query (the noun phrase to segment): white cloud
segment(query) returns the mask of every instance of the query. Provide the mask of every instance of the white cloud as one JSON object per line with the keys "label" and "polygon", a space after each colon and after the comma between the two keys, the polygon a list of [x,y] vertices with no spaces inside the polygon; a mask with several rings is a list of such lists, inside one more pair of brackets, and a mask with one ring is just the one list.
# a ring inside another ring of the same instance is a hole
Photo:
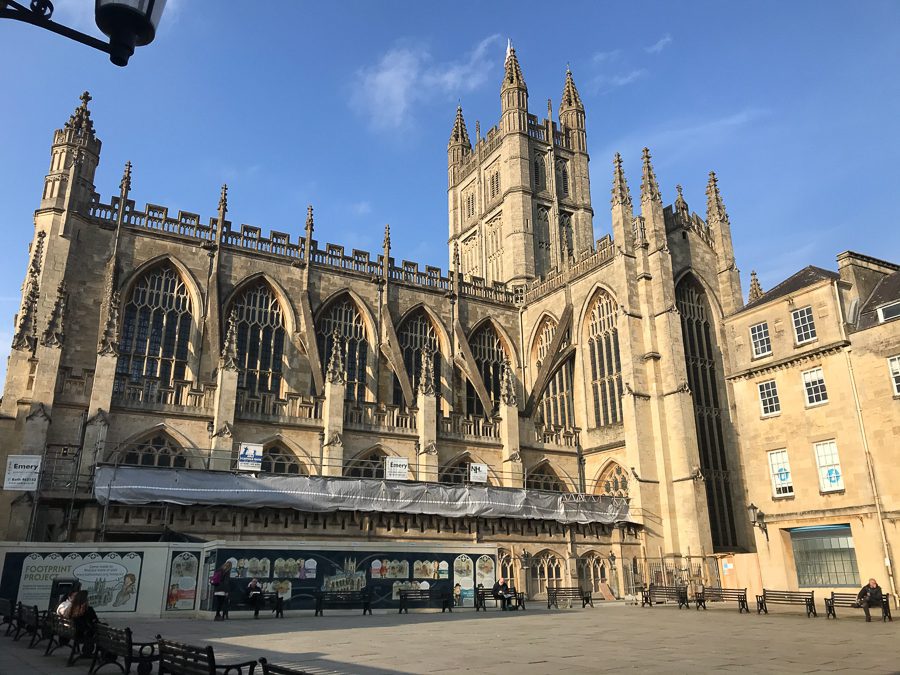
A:
{"label": "white cloud", "polygon": [[645,47],[645,51],[651,54],[655,54],[659,53],[665,49],[673,40],[672,36],[670,34],[666,34],[655,43],[651,46]]}
{"label": "white cloud", "polygon": [[599,64],[617,60],[621,54],[621,50],[619,49],[608,51],[595,53],[592,58],[592,62],[595,64]]}
{"label": "white cloud", "polygon": [[646,146],[650,148],[658,158],[655,163],[667,162],[687,152],[696,152],[700,149],[717,145],[729,139],[738,131],[742,131],[755,122],[769,114],[768,110],[755,107],[748,107],[741,110],[717,117],[698,120],[673,120],[650,129],[637,130],[614,141],[598,152],[591,151],[591,155],[611,159],[617,150],[627,157]]}
{"label": "white cloud", "polygon": [[605,93],[617,88],[630,84],[644,77],[649,73],[645,68],[637,68],[629,71],[612,75],[602,74],[594,76],[588,83],[586,89],[592,93]]}
{"label": "white cloud", "polygon": [[494,34],[480,41],[463,62],[432,63],[431,55],[424,46],[396,46],[387,51],[374,66],[363,68],[357,72],[350,104],[359,114],[369,116],[372,126],[381,129],[394,129],[404,126],[410,121],[414,103],[437,96],[454,97],[476,89],[485,83],[490,72],[491,61],[488,57],[489,49],[499,41],[499,34]]}
{"label": "white cloud", "polygon": [[365,200],[350,204],[350,211],[354,214],[358,216],[362,216],[370,214],[372,211],[372,204],[368,201]]}

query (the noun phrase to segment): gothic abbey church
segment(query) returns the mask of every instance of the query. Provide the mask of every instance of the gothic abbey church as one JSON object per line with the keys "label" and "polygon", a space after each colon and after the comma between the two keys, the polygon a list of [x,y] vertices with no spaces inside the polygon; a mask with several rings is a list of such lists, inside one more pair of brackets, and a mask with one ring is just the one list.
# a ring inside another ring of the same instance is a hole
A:
{"label": "gothic abbey church", "polygon": [[[461,109],[457,109],[448,144],[449,272],[394,258],[389,230],[378,254],[320,243],[311,206],[301,237],[230,222],[225,187],[212,218],[151,204],[141,208],[131,199],[131,165],[127,165],[117,194],[106,200],[95,191],[94,177],[101,153],[86,93],[66,124],[53,135],[50,167],[40,200],[0,412],[0,455],[44,455],[37,504],[29,492],[3,492],[0,507],[0,539],[47,541],[156,541],[172,532],[205,540],[379,542],[399,548],[410,542],[483,543],[497,546],[499,571],[536,596],[564,578],[614,586],[615,595],[640,582],[638,559],[682,557],[704,561],[714,554],[753,548],[740,468],[724,318],[744,307],[729,221],[714,173],[709,174],[704,218],[690,210],[679,189],[673,205],[665,205],[647,148],[640,159],[640,182],[632,195],[619,154],[612,158],[610,215],[601,207],[596,239],[587,150],[585,109],[571,73],[566,72],[557,118],[540,119],[529,111],[528,89],[516,52],[510,48],[505,61],[498,125],[471,138]],[[243,443],[263,446],[258,471],[240,472],[238,455]],[[196,489],[169,498],[185,484]]]}

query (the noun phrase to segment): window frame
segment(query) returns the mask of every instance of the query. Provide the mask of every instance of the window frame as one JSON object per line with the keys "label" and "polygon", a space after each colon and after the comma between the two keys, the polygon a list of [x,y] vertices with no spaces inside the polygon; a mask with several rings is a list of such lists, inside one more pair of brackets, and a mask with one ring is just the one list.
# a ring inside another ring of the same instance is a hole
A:
{"label": "window frame", "polygon": [[[824,440],[813,444],[813,451],[816,463],[819,486],[820,493],[826,493],[843,492],[845,487],[839,453],[835,439]],[[832,484],[828,477],[828,471],[836,467],[838,481]],[[823,457],[819,450],[825,450],[831,453],[832,456],[827,456]]]}
{"label": "window frame", "polygon": [[900,396],[900,354],[898,354],[887,358],[889,373],[891,380],[893,391],[893,395],[896,397]]}
{"label": "window frame", "polygon": [[886,309],[897,308],[898,312],[900,311],[900,301],[896,301],[887,303],[877,308],[878,319],[879,323],[884,323],[900,319],[900,313],[899,313],[895,316],[884,317],[884,310]]}
{"label": "window frame", "polygon": [[[792,325],[794,330],[795,344],[798,346],[815,342],[818,338],[813,310],[811,305],[810,305],[791,311],[792,321]],[[804,339],[800,338],[800,327],[811,328],[811,336]],[[798,320],[800,313],[806,313],[802,316],[808,316],[808,322],[805,326],[802,324],[798,326]]]}
{"label": "window frame", "polygon": [[[807,408],[820,406],[827,404],[829,400],[824,376],[824,372],[821,365],[801,372],[801,381],[803,385]],[[808,375],[817,371],[820,375],[819,379],[815,382],[806,380]],[[821,392],[824,397],[820,400],[810,400],[817,395],[815,388],[819,386],[821,387]]]}
{"label": "window frame", "polygon": [[[772,351],[771,336],[769,332],[767,321],[762,321],[749,327],[750,338],[751,342],[752,356],[755,359],[771,355]],[[764,334],[758,341],[754,334],[754,329],[760,328],[761,327]],[[757,345],[762,343],[764,338],[767,349],[763,352],[757,351]]]}
{"label": "window frame", "polygon": [[[776,416],[781,413],[781,407],[776,380],[774,378],[757,383],[758,392],[760,404],[761,416],[765,418]],[[763,388],[764,386],[771,384],[771,392],[775,395],[768,398],[774,401],[774,409],[767,412]]]}
{"label": "window frame", "polygon": [[[767,451],[767,463],[773,499],[783,499],[793,497],[795,494],[793,479],[789,456],[786,447],[773,450]],[[777,469],[785,468],[787,472],[787,478],[783,481],[776,482]],[[773,460],[776,455],[779,456],[777,465]],[[780,493],[779,488],[786,491]]]}

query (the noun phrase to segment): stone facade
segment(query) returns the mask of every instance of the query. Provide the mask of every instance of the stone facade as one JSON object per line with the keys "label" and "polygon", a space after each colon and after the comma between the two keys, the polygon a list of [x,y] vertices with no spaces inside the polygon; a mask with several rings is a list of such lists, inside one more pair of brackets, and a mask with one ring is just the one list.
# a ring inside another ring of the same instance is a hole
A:
{"label": "stone facade", "polygon": [[[35,220],[35,234],[2,403],[2,452],[45,455],[38,509],[27,495],[3,494],[0,520],[8,538],[90,540],[158,537],[169,530],[208,538],[261,539],[473,540],[496,543],[520,586],[536,594],[556,579],[609,574],[609,552],[623,560],[619,591],[642,574],[637,558],[705,555],[747,547],[751,540],[737,447],[725,317],[743,306],[728,220],[714,173],[710,175],[705,219],[691,212],[682,194],[665,207],[647,149],[642,158],[638,216],[619,155],[614,158],[609,232],[595,241],[586,144],[585,111],[571,73],[567,72],[557,121],[529,114],[527,88],[515,50],[509,49],[501,91],[501,121],[471,145],[461,109],[457,113],[448,147],[450,272],[393,259],[389,229],[379,255],[317,242],[312,206],[301,237],[230,223],[224,186],[216,215],[204,223],[198,215],[151,204],[139,209],[131,199],[131,165],[124,172],[118,195],[104,202],[92,185],[101,150],[88,109],[88,95],[52,141],[51,165]],[[488,464],[490,483],[499,487],[629,499],[631,519],[620,528],[539,521],[338,512],[326,515],[244,508],[225,499],[219,509],[159,504],[100,508],[92,495],[93,468],[104,463],[233,471],[238,441],[265,445],[264,472],[342,477],[379,477],[384,456],[407,457],[411,480],[461,482],[470,462]],[[530,580],[509,561],[534,556]]]}
{"label": "stone facade", "polygon": [[847,251],[838,256],[838,273],[809,266],[766,293],[755,283],[747,307],[725,319],[730,343],[734,346],[729,381],[734,384],[742,466],[747,480],[747,500],[758,509],[756,544],[762,586],[786,589],[811,588],[843,592],[874,576],[896,598],[891,552],[900,546],[900,489],[895,478],[898,455],[896,439],[900,433],[900,288],[900,266]]}

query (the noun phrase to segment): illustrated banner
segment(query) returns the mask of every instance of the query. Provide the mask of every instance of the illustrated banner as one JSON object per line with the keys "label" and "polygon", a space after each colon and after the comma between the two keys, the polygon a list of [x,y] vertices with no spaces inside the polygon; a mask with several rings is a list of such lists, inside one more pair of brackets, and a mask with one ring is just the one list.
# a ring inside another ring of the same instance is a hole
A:
{"label": "illustrated banner", "polygon": [[57,577],[74,577],[80,581],[82,590],[88,591],[90,605],[98,612],[107,612],[111,611],[130,612],[135,610],[143,556],[142,552],[114,553],[93,553],[48,554],[30,553],[24,559],[20,580],[17,600],[26,605],[37,605],[39,609],[45,609],[50,601],[52,582]]}

